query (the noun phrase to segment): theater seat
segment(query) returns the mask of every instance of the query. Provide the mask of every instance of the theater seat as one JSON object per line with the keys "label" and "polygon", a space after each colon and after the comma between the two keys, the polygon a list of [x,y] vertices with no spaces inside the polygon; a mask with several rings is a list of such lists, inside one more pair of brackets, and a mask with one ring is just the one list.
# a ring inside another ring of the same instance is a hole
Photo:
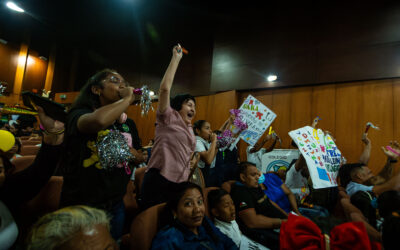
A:
{"label": "theater seat", "polygon": [[37,145],[42,143],[41,140],[22,140],[21,143],[23,146],[28,145]]}
{"label": "theater seat", "polygon": [[210,218],[210,214],[208,204],[208,193],[213,190],[219,189],[219,187],[208,187],[203,189],[204,202],[205,208],[205,215]]}
{"label": "theater seat", "polygon": [[24,146],[24,144],[21,148],[21,152],[20,154],[24,156],[27,155],[37,155],[38,152],[40,148],[39,146],[29,145]]}
{"label": "theater seat", "polygon": [[221,186],[222,188],[223,189],[229,193],[231,192],[232,186],[236,181],[235,180],[232,180],[224,182]]}
{"label": "theater seat", "polygon": [[36,157],[36,155],[25,155],[27,156],[22,156],[14,159],[13,161],[12,159],[12,163],[15,167],[14,171],[12,172],[15,173],[21,171],[30,166],[34,161]]}
{"label": "theater seat", "polygon": [[166,203],[163,203],[149,208],[138,215],[136,217],[132,223],[131,226],[129,241],[131,250],[146,250],[150,249],[153,239],[157,233],[161,228],[160,222],[160,218],[163,212],[165,211]]}

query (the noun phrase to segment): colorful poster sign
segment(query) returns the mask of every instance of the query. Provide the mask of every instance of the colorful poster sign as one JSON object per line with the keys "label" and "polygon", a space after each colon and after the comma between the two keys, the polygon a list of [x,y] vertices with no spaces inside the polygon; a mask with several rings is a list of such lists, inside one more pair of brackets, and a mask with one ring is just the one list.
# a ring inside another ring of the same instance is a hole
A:
{"label": "colorful poster sign", "polygon": [[336,180],[342,157],[340,152],[335,143],[329,134],[325,134],[321,129],[317,130],[309,126],[308,126],[295,130],[289,132],[290,137],[294,140],[305,159],[309,170],[314,189],[332,187],[337,186]]}
{"label": "colorful poster sign", "polygon": [[274,149],[273,151],[263,154],[261,160],[262,158],[262,173],[266,173],[271,171],[276,172],[280,167],[284,167],[288,168],[293,159],[298,159],[300,155],[299,150],[289,149]]}
{"label": "colorful poster sign", "polygon": [[246,122],[248,126],[247,129],[240,133],[239,138],[243,139],[244,141],[252,146],[254,146],[259,139],[274,120],[276,118],[276,114],[263,104],[255,98],[253,96],[249,95],[243,103],[240,108],[242,112],[243,118]]}

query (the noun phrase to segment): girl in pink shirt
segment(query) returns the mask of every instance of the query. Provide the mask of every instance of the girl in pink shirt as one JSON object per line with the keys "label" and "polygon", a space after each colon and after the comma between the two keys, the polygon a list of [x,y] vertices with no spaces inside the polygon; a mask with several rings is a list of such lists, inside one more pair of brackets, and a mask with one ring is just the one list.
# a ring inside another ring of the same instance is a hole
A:
{"label": "girl in pink shirt", "polygon": [[196,113],[194,96],[188,95],[178,95],[170,101],[170,93],[173,81],[177,68],[182,57],[182,49],[180,45],[173,47],[173,53],[171,61],[160,84],[156,123],[155,140],[152,150],[152,155],[148,164],[148,168],[143,180],[140,197],[140,204],[142,209],[167,201],[172,194],[176,191],[177,184],[188,180],[190,172],[190,156],[194,151],[196,142],[191,123]]}

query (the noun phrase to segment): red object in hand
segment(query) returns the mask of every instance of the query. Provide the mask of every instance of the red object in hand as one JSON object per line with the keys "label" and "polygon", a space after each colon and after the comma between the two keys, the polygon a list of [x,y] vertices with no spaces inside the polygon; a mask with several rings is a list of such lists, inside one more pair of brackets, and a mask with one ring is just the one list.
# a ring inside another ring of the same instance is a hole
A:
{"label": "red object in hand", "polygon": [[184,49],[186,48],[181,47],[183,53],[187,55],[189,53],[188,50]]}

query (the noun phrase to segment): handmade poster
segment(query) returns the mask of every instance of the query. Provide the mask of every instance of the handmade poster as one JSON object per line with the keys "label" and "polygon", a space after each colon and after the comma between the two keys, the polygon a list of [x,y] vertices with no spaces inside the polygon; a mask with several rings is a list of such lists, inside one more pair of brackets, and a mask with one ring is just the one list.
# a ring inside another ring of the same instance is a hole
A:
{"label": "handmade poster", "polygon": [[293,159],[298,159],[300,155],[299,150],[289,149],[274,149],[273,151],[263,154],[262,159],[261,157],[262,163],[262,173],[266,173],[271,171],[276,172],[280,167],[284,167],[288,168]]}
{"label": "handmade poster", "polygon": [[321,129],[317,130],[309,126],[308,126],[295,130],[289,132],[290,137],[294,140],[305,159],[309,170],[314,189],[333,187],[338,185],[336,180],[339,168],[341,164],[341,153],[333,140],[329,134],[325,134]]}
{"label": "handmade poster", "polygon": [[266,130],[269,127],[276,117],[276,114],[263,104],[255,98],[253,96],[249,95],[243,103],[240,108],[243,118],[246,122],[248,127],[238,137],[244,140],[244,141],[252,146],[254,146]]}

